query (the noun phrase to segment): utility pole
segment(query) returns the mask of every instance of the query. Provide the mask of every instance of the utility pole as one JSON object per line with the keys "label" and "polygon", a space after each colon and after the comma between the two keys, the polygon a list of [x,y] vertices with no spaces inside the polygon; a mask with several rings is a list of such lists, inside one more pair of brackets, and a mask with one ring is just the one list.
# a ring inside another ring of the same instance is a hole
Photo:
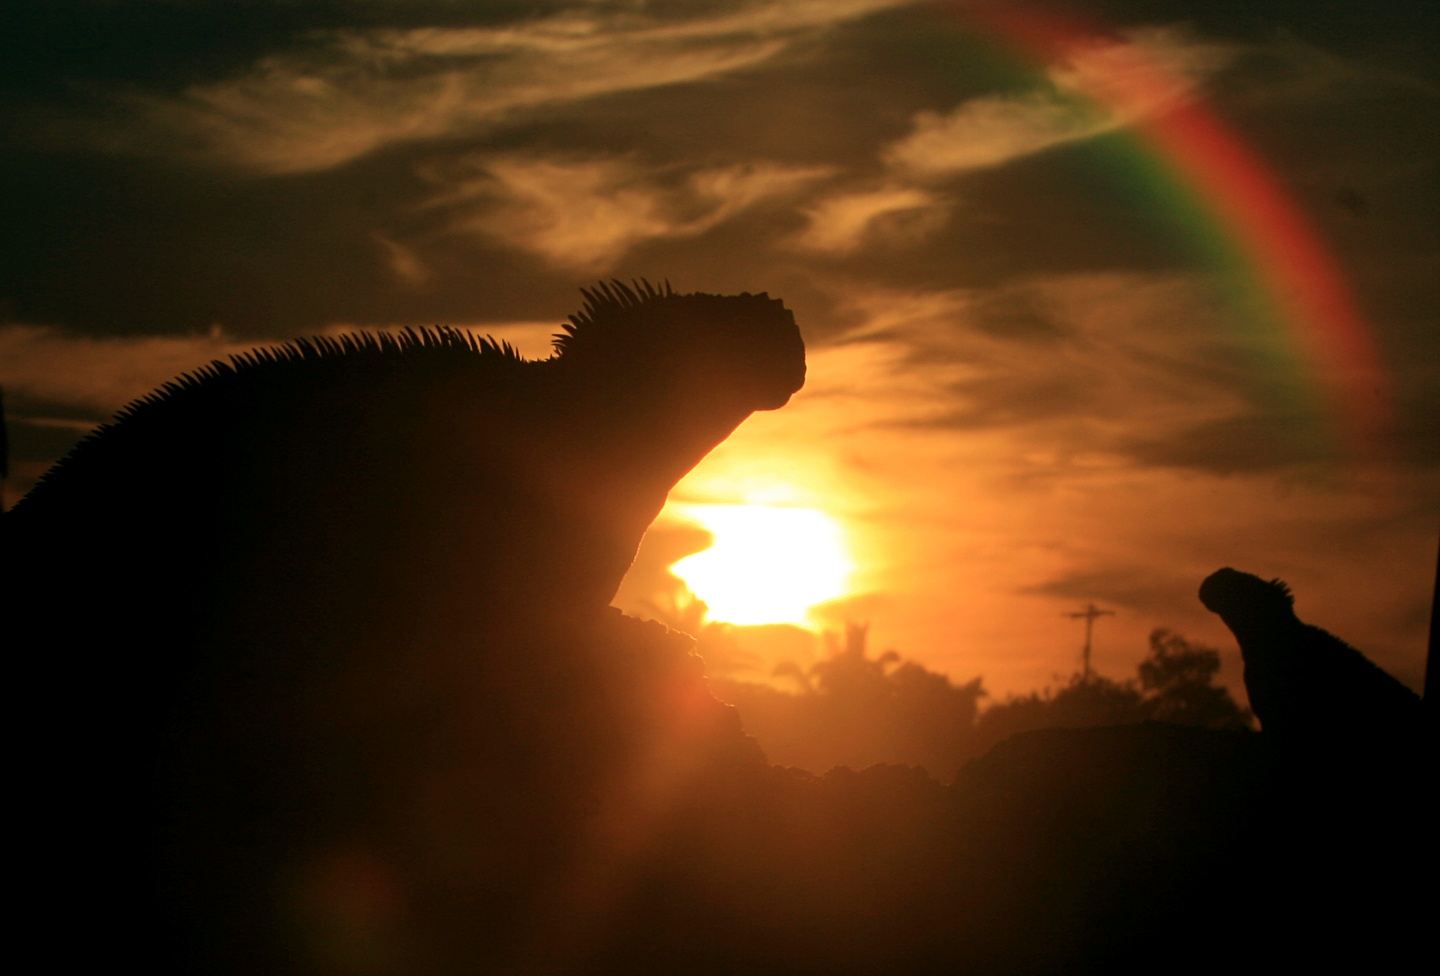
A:
{"label": "utility pole", "polygon": [[1066,614],[1071,618],[1082,618],[1086,621],[1085,640],[1083,651],[1083,675],[1082,682],[1088,684],[1091,677],[1091,660],[1093,623],[1096,618],[1106,615],[1115,615],[1115,611],[1099,609],[1091,602],[1084,611]]}

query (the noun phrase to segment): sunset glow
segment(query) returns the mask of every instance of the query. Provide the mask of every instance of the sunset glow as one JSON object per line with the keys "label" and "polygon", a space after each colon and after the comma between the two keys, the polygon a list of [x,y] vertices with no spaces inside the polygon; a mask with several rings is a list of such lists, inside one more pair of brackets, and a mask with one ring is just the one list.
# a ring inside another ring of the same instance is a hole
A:
{"label": "sunset glow", "polygon": [[702,526],[715,537],[712,546],[678,561],[670,568],[708,608],[712,620],[744,625],[783,623],[804,625],[811,606],[843,596],[854,567],[842,528],[836,520],[818,509],[745,504],[690,504],[677,506],[676,514]]}
{"label": "sunset glow", "polygon": [[[21,945],[63,946],[76,972],[100,969],[121,941],[177,973],[572,974],[1098,974],[1168,963],[1219,972],[1246,958],[1400,972],[1430,949],[1433,806],[1426,798],[1440,704],[1440,219],[1440,1],[1200,3],[1190,0],[55,0],[7,5],[0,34],[0,269],[0,625],[29,738],[11,766],[20,808]],[[66,905],[85,877],[84,940]]]}
{"label": "sunset glow", "polygon": [[[981,676],[993,702],[1052,686],[1075,670],[1084,630],[1068,615],[1091,603],[1117,612],[1096,624],[1094,669],[1128,676],[1159,626],[1224,652],[1223,682],[1241,691],[1239,646],[1195,591],[1220,566],[1286,580],[1323,625],[1417,688],[1426,674],[1440,474],[1431,418],[1440,414],[1434,269],[1438,144],[1434,4],[1225,6],[1221,4],[727,0],[695,5],[566,0],[537,7],[410,2],[296,18],[289,4],[259,3],[236,33],[227,3],[158,4],[141,24],[123,3],[39,4],[0,38],[14,49],[5,158],[10,262],[0,294],[0,375],[8,456],[0,507],[14,506],[76,443],[130,401],[206,364],[297,338],[450,326],[512,345],[527,361],[550,358],[555,334],[599,281],[668,280],[678,292],[769,294],[792,312],[805,344],[805,384],[781,409],[756,411],[675,483],[611,601],[621,612],[696,632],[709,620],[787,634],[730,634],[740,651],[706,648],[711,673],[766,681],[781,659],[818,660],[846,624],[868,625],[872,642],[963,682]],[[683,362],[683,412],[717,395],[718,363]],[[622,368],[615,360],[616,397],[651,378]]]}

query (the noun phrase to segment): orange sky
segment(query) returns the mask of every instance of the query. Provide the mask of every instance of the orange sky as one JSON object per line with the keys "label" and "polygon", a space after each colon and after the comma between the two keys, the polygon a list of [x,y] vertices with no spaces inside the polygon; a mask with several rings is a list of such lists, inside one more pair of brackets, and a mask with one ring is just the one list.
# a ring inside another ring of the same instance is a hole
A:
{"label": "orange sky", "polygon": [[[1152,627],[1165,626],[1226,651],[1225,681],[1240,680],[1232,639],[1194,598],[1199,580],[1223,565],[1289,581],[1301,616],[1344,637],[1414,687],[1422,680],[1440,511],[1440,359],[1435,329],[1440,85],[1418,2],[1356,13],[1282,1],[1246,15],[1172,0],[1080,4],[1091,31],[1038,55],[966,16],[967,5],[877,0],[737,0],[710,4],[542,3],[524,17],[422,2],[372,5],[365,19],[259,4],[236,33],[221,9],[194,3],[155,13],[175,29],[146,32],[123,18],[68,26],[112,38],[103,52],[63,44],[64,14],[18,25],[0,112],[10,151],[0,165],[16,213],[5,222],[0,301],[0,372],[15,448],[10,500],[76,438],[132,397],[208,359],[299,334],[444,322],[495,333],[534,355],[578,301],[576,286],[609,276],[670,278],[679,291],[769,291],[793,308],[809,345],[809,384],[783,411],[755,416],[677,489],[676,500],[700,505],[773,497],[836,519],[853,557],[852,592],[821,615],[870,621],[871,641],[1004,695],[1049,684],[1077,668],[1083,626],[1065,616],[1092,601],[1117,613],[1097,623],[1095,665],[1110,677],[1130,677]],[[1235,283],[1264,277],[1187,183],[1144,139],[1145,128],[1200,105],[1261,163],[1356,297],[1392,403],[1394,428],[1358,452],[1340,433],[1368,391],[1363,364],[1304,357],[1313,323],[1265,321]],[[636,611],[667,583],[655,566],[685,553],[686,534],[660,525],[621,597]]]}
{"label": "orange sky", "polygon": [[[698,501],[734,501],[779,485],[793,488],[792,504],[820,508],[842,523],[856,563],[852,596],[822,609],[812,626],[868,619],[875,648],[890,646],[961,678],[982,673],[993,694],[1057,684],[1078,667],[1083,625],[1065,616],[1093,600],[1118,612],[1097,624],[1094,666],[1114,677],[1129,677],[1152,628],[1166,626],[1214,646],[1234,650],[1228,632],[1194,598],[1199,580],[1224,564],[1285,577],[1295,587],[1301,616],[1346,636],[1417,687],[1423,677],[1427,568],[1434,558],[1434,539],[1416,531],[1403,508],[1410,487],[1407,473],[1381,467],[1334,474],[1330,484],[1311,487],[1265,474],[1209,473],[1140,466],[1119,454],[1065,444],[1071,417],[960,436],[926,426],[937,405],[927,391],[972,368],[956,364],[963,356],[927,370],[901,364],[900,349],[859,331],[811,354],[810,385],[781,412],[757,415],[678,487],[674,498]],[[1092,302],[1112,307],[1113,315],[1095,323],[1110,344],[1144,344],[1144,316],[1161,312],[1174,297],[1163,290],[1146,297],[1137,281],[1070,281],[1078,308]],[[1151,416],[1205,410],[1183,396],[1111,374],[1094,381],[1116,386],[1116,422],[1129,411]],[[937,304],[932,296],[912,311],[914,328],[934,327],[938,316],[964,316],[964,295]],[[1344,566],[1316,557],[1316,533],[1353,534]],[[1414,585],[1398,585],[1395,566],[1413,567]],[[1239,685],[1238,663],[1232,657],[1226,680]],[[1130,323],[1117,306],[1137,303]],[[1064,366],[1085,375],[1084,360]]]}

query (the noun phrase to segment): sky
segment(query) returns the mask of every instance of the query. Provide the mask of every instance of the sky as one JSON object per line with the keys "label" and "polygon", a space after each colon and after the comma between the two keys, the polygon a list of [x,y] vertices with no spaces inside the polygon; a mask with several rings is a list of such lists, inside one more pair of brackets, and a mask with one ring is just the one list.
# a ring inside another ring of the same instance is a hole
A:
{"label": "sky", "polygon": [[621,594],[631,609],[675,598],[667,564],[713,541],[685,519],[739,503],[795,510],[821,534],[795,537],[821,587],[811,627],[868,620],[872,641],[1001,696],[1059,682],[1078,667],[1086,604],[1115,611],[1096,622],[1095,667],[1116,679],[1131,675],[1155,626],[1223,649],[1226,681],[1240,682],[1234,641],[1194,596],[1202,578],[1225,565],[1290,582],[1302,617],[1345,638],[1415,688],[1422,682],[1440,523],[1440,178],[1440,9],[1430,2],[1266,2],[912,3],[901,0],[711,0],[555,2],[138,0],[15,5],[0,21],[0,182],[0,365],[12,450],[8,503],[77,438],[133,397],[205,361],[297,335],[442,323],[497,334],[536,356],[593,281],[649,277],[688,291],[771,293],[794,310],[809,349],[809,383],[785,410],[755,416],[680,485]]}

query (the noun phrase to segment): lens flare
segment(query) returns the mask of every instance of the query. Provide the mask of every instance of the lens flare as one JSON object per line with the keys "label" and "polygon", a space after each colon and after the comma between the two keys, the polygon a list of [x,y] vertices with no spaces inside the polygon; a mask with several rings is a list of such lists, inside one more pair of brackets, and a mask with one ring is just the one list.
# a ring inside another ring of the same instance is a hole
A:
{"label": "lens flare", "polygon": [[743,625],[786,623],[805,626],[810,607],[846,595],[854,565],[841,524],[819,509],[749,504],[687,504],[675,506],[675,514],[706,529],[715,537],[711,547],[675,562],[671,569],[708,608],[711,620]]}

